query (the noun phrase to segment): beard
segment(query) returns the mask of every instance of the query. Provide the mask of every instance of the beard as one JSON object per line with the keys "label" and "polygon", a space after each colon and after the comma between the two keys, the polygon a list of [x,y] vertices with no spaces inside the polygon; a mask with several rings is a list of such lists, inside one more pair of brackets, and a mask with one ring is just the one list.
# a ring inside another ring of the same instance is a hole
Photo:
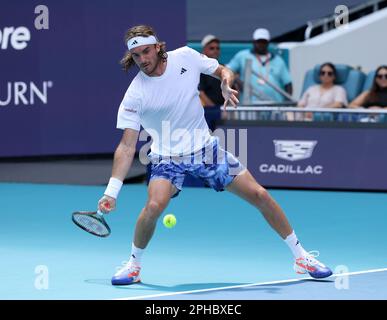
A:
{"label": "beard", "polygon": [[153,64],[149,63],[146,65],[146,69],[143,67],[141,67],[141,71],[145,73],[145,74],[149,76],[152,75],[160,64],[162,60],[161,57],[157,56],[157,58],[156,63],[155,61],[153,68],[151,65]]}
{"label": "beard", "polygon": [[254,52],[257,54],[263,55],[268,53],[268,44],[265,45],[261,44],[255,44],[254,47]]}
{"label": "beard", "polygon": [[256,53],[260,55],[264,55],[268,53],[268,52],[267,48],[255,48],[254,52],[255,50],[255,54]]}

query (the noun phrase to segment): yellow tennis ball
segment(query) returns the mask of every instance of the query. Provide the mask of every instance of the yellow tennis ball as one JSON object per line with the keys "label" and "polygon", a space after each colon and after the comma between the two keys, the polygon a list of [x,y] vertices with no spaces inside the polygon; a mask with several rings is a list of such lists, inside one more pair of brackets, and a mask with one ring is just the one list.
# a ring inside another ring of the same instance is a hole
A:
{"label": "yellow tennis ball", "polygon": [[176,224],[176,217],[172,214],[168,214],[164,216],[163,221],[164,226],[168,228],[173,228]]}

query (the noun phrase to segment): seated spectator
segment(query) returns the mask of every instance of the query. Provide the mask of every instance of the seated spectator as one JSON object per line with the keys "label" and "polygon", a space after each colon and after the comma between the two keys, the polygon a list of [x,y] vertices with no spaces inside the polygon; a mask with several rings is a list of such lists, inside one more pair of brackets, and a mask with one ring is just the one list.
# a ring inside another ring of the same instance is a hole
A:
{"label": "seated spectator", "polygon": [[351,102],[350,107],[355,108],[364,107],[362,108],[376,109],[387,108],[387,65],[383,65],[378,67],[375,73],[372,86],[370,90],[367,90],[360,94],[356,99]]}
{"label": "seated spectator", "polygon": [[[220,84],[220,80],[217,79],[209,75],[201,74],[200,77],[199,89],[201,102],[202,102],[203,106],[216,106],[223,105],[224,101],[221,91]],[[201,42],[202,46],[202,53],[208,57],[213,58],[218,60],[220,55],[220,40],[213,35],[206,35]]]}
{"label": "seated spectator", "polygon": [[[258,74],[270,82],[291,95],[292,93],[292,86],[290,74],[283,60],[279,55],[269,52],[270,34],[267,29],[259,28],[253,34],[253,48],[250,50],[248,49],[238,52],[227,65],[233,72],[239,74],[240,83],[244,82],[246,62],[250,59],[252,62],[252,68],[253,74],[249,80],[251,84],[255,94],[248,98],[248,102],[261,101],[274,101],[281,102],[285,100],[282,94],[274,89],[263,80],[257,77],[254,73]],[[243,88],[243,83],[237,87],[241,92]],[[243,103],[243,91],[239,100]]]}
{"label": "seated spectator", "polygon": [[345,89],[339,85],[335,85],[336,73],[337,75],[335,66],[331,63],[323,63],[320,68],[320,78],[321,84],[315,85],[308,88],[303,94],[301,99],[298,103],[298,107],[309,108],[340,108],[344,107],[348,104]]}

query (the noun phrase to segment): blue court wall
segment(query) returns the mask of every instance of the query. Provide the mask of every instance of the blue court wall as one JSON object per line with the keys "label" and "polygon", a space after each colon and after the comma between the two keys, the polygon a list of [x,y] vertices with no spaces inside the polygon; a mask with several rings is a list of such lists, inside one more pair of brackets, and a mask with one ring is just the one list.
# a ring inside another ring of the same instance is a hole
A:
{"label": "blue court wall", "polygon": [[65,1],[47,0],[43,3],[48,7],[49,29],[36,30],[35,19],[41,12],[35,13],[35,9],[39,2],[26,0],[1,0],[0,16],[0,157],[108,153],[113,152],[121,136],[121,131],[115,128],[118,107],[130,82],[136,71],[125,74],[118,63],[126,50],[123,39],[127,28],[137,24],[147,24],[154,27],[160,39],[167,42],[167,49],[171,50],[186,44],[186,1],[176,0],[163,1],[149,0],[145,2],[126,0],[69,0]]}
{"label": "blue court wall", "polygon": [[[326,189],[387,191],[387,171],[385,167],[387,155],[386,126],[367,126],[338,123],[306,123],[301,127],[289,122],[289,125],[277,124],[265,124],[247,126],[243,124],[220,125],[216,129],[230,130],[231,137],[235,136],[235,154],[249,170],[256,180],[266,187],[289,188]],[[246,140],[239,141],[241,130],[245,130]],[[227,143],[228,150],[233,151],[233,142],[230,147]]]}

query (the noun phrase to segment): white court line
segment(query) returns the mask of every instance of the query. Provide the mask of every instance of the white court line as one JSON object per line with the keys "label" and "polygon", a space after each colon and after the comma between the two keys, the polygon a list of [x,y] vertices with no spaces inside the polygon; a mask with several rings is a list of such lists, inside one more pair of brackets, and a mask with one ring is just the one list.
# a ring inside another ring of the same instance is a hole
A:
{"label": "white court line", "polygon": [[[314,279],[311,277],[305,277],[303,278],[292,279],[266,282],[262,282],[258,283],[229,286],[213,288],[192,290],[188,291],[184,291],[165,293],[149,295],[138,296],[113,299],[116,300],[134,300],[141,299],[162,297],[178,295],[196,293],[216,291],[223,290],[259,286],[278,284],[297,282],[303,281],[307,279]],[[355,275],[372,273],[381,272],[387,271],[387,268],[383,268],[381,269],[375,269],[362,271],[334,274],[330,277],[338,277]]]}

